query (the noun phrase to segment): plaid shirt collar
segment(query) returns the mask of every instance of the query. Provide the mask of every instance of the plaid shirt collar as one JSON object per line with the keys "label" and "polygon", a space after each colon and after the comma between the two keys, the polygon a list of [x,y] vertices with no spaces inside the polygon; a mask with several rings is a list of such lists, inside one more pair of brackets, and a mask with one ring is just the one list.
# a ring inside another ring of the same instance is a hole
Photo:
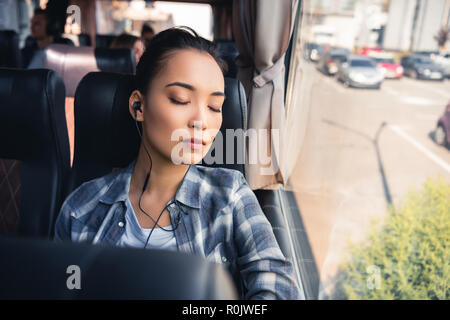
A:
{"label": "plaid shirt collar", "polygon": [[[175,195],[175,201],[192,208],[200,209],[200,176],[196,165],[190,165]],[[120,201],[126,201],[129,191],[130,183],[136,160],[134,160],[129,166],[118,175],[108,190],[99,200],[103,203],[110,205]]]}

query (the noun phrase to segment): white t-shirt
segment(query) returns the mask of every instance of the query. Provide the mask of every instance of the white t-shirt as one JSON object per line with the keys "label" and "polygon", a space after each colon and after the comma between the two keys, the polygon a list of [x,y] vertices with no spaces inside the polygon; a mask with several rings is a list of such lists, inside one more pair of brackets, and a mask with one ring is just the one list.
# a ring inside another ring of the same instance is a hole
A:
{"label": "white t-shirt", "polygon": [[[151,231],[151,228],[142,228],[138,222],[129,198],[128,196],[126,202],[127,210],[125,216],[125,230],[118,242],[117,245],[123,247],[132,247],[143,248]],[[146,248],[157,249],[177,250],[177,247],[175,235],[173,231],[166,231],[157,226],[151,235]],[[164,229],[168,230],[172,230],[172,225],[164,226]]]}

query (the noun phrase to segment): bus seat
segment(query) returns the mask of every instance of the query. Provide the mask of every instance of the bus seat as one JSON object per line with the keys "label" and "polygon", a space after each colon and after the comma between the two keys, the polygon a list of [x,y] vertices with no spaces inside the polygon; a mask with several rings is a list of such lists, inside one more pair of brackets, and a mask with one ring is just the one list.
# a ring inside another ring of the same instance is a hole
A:
{"label": "bus seat", "polygon": [[[57,37],[55,38],[54,39],[54,44],[61,44],[66,45],[75,46],[74,42],[71,39],[62,37]],[[25,42],[25,47],[33,46],[36,44],[36,40],[31,37],[33,36],[30,35],[26,37]]]}
{"label": "bus seat", "polygon": [[[2,255],[0,262],[0,299],[62,299],[67,300],[90,299],[112,299],[116,300],[131,299],[182,300],[234,300],[238,298],[236,290],[228,271],[220,265],[209,262],[197,256],[169,250],[125,248],[79,243],[57,243],[46,240],[24,239],[8,236],[0,236],[0,251]],[[79,273],[78,291],[76,277]],[[68,284],[75,286],[69,289]]]}
{"label": "bus seat", "polygon": [[128,112],[128,100],[131,93],[135,88],[133,75],[126,74],[99,72],[90,72],[82,79],[75,94],[75,142],[74,159],[70,178],[69,193],[84,182],[107,174],[115,168],[127,166],[137,155],[140,139],[134,121]]}
{"label": "bus seat", "polygon": [[281,250],[286,258],[292,259],[292,254],[291,247],[289,243],[288,229],[286,224],[283,219],[283,212],[280,198],[278,194],[278,190],[265,190],[262,189],[254,191],[256,196],[265,215],[269,221],[272,227],[273,231]]}
{"label": "bus seat", "polygon": [[78,35],[79,46],[91,46],[92,44],[90,35],[85,33],[82,33]]}
{"label": "bus seat", "polygon": [[0,233],[16,233],[27,236],[48,237],[53,233],[52,228],[63,201],[67,182],[69,167],[69,148],[64,110],[64,82],[54,71],[44,70],[0,69]]}
{"label": "bus seat", "polygon": [[32,37],[33,36],[29,35],[25,38],[25,47],[28,47],[34,45],[35,41]]}
{"label": "bus seat", "polygon": [[[75,97],[75,148],[74,161],[71,174],[69,192],[85,182],[107,174],[115,168],[125,167],[137,156],[140,139],[134,121],[128,111],[128,100],[131,93],[135,88],[133,75],[97,72],[90,73],[83,78],[77,89]],[[225,78],[225,93],[227,97],[223,107],[223,121],[221,129],[225,137],[225,129],[246,129],[246,101],[243,87],[238,80]],[[239,164],[215,164],[214,166],[226,167],[244,172],[245,163]],[[235,143],[234,157],[238,155],[237,148],[242,148],[241,153],[242,155],[245,147],[243,143]]]}
{"label": "bus seat", "polygon": [[56,71],[63,79],[66,86],[66,96],[70,97],[74,97],[76,88],[81,79],[89,72],[96,71],[100,71],[124,73],[135,73],[135,57],[131,50],[127,49],[111,49],[87,47],[75,47],[58,44],[52,44],[45,50],[43,67]]}
{"label": "bus seat", "polygon": [[[232,169],[240,171],[245,177],[245,137],[242,135],[236,134],[233,145],[234,145],[233,156],[230,155],[230,150],[227,150],[226,135],[227,129],[233,129],[234,134],[240,131],[245,134],[247,128],[247,105],[245,91],[240,81],[226,77],[225,80],[225,92],[226,98],[222,110],[222,124],[220,130],[223,140],[222,144],[223,148],[223,157],[219,163],[207,164],[207,158],[210,156],[218,158],[214,152],[215,144],[220,148],[220,140],[216,139],[208,154],[204,158],[200,164],[203,165],[213,167],[220,167]],[[226,159],[227,155],[232,159],[231,163],[227,163]]]}
{"label": "bus seat", "polygon": [[95,46],[98,48],[109,48],[112,42],[117,36],[115,35],[104,35],[96,34],[95,39]]}
{"label": "bus seat", "polygon": [[228,69],[227,74],[226,72],[226,77],[235,78],[236,78],[238,69],[237,65],[235,61],[235,60],[239,54],[239,52],[235,42],[230,40],[216,40],[215,42],[218,48],[220,57],[227,63]]}
{"label": "bus seat", "polygon": [[64,45],[75,46],[74,42],[71,39],[63,37],[58,37],[54,39],[54,44],[60,44]]}
{"label": "bus seat", "polygon": [[131,49],[122,48],[122,49],[96,48],[95,51],[95,56],[98,68],[101,71],[107,72],[124,73],[130,73],[134,74],[136,70],[136,61],[135,55]]}
{"label": "bus seat", "polygon": [[20,59],[19,40],[18,34],[12,30],[2,30],[0,33],[0,68],[19,68],[21,63]]}
{"label": "bus seat", "polygon": [[81,80],[88,72],[95,71],[106,71],[124,73],[135,73],[135,57],[131,50],[127,49],[111,49],[87,47],[76,47],[57,44],[52,44],[45,50],[43,67],[49,69],[56,71],[63,79],[66,87],[66,114],[67,124],[71,154],[71,165],[73,160],[74,138],[74,129],[73,100],[77,86]]}

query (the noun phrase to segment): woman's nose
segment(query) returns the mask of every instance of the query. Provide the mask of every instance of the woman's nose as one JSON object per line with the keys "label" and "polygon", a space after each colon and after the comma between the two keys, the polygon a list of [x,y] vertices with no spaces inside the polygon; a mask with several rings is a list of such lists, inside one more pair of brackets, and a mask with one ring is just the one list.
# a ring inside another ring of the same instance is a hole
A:
{"label": "woman's nose", "polygon": [[193,114],[190,120],[189,126],[195,129],[196,130],[203,130],[207,129],[207,119],[206,108],[202,106],[198,106],[194,108]]}

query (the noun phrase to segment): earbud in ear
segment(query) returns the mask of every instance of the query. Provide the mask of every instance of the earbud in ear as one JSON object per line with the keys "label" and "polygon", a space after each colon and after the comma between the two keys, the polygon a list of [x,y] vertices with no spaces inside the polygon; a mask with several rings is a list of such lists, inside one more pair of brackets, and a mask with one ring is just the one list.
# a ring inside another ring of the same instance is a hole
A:
{"label": "earbud in ear", "polygon": [[134,110],[135,116],[136,119],[137,117],[137,112],[138,110],[142,111],[141,108],[141,103],[139,101],[135,101],[132,106]]}
{"label": "earbud in ear", "polygon": [[133,103],[133,108],[136,113],[139,109],[140,110],[142,111],[141,108],[141,103],[138,101],[137,101]]}

